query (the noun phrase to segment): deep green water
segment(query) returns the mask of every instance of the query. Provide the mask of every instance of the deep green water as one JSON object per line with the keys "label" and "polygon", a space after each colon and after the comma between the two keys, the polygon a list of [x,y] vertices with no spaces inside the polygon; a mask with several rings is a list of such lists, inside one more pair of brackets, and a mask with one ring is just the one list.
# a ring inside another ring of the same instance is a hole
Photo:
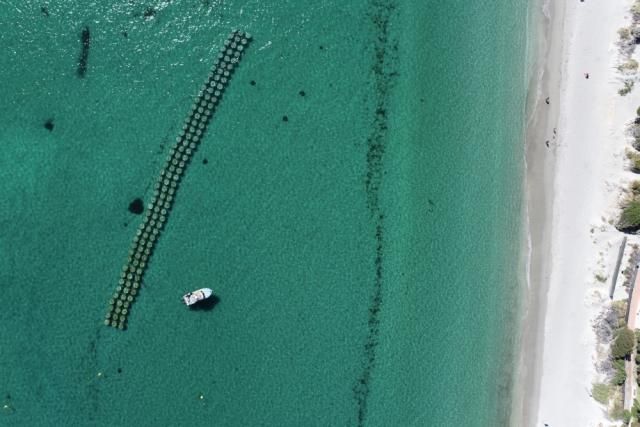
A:
{"label": "deep green water", "polygon": [[[527,0],[507,1],[286,1],[54,2],[13,1],[0,2],[0,148],[0,425],[13,426],[199,426],[488,426],[505,425],[510,401],[521,257],[521,211]],[[233,27],[250,31],[255,38],[232,80],[185,177],[124,332],[102,326],[103,317],[140,218],[126,209],[136,196],[149,200],[154,180],[222,41]],[[205,286],[213,288],[221,301],[211,310],[188,311],[179,301],[184,292]],[[75,75],[84,25],[91,29],[91,45],[85,79]],[[43,127],[52,118],[52,132]]]}

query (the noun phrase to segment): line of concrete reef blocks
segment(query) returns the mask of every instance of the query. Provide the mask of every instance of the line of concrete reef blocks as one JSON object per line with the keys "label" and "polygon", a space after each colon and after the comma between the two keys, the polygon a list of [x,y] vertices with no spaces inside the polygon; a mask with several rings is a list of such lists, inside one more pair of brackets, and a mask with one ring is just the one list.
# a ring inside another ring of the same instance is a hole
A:
{"label": "line of concrete reef blocks", "polygon": [[240,31],[233,31],[225,41],[204,84],[198,94],[173,148],[172,147],[155,184],[153,196],[149,203],[143,220],[136,233],[114,294],[110,300],[104,322],[108,326],[125,329],[131,305],[139,291],[143,275],[156,242],[171,210],[178,185],[200,141],[229,81],[235,67],[239,62],[244,51],[251,39],[251,35]]}

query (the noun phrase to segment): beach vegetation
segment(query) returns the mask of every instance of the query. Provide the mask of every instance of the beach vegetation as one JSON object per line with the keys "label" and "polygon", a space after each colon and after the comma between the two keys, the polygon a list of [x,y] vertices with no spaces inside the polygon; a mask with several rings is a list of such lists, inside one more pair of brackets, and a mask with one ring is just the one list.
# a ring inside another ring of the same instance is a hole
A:
{"label": "beach vegetation", "polygon": [[621,214],[620,219],[618,222],[617,227],[620,231],[627,232],[637,232],[640,228],[640,200],[633,198],[624,203]]}
{"label": "beach vegetation", "polygon": [[627,73],[632,73],[638,70],[638,63],[635,59],[631,58],[629,58],[629,59],[621,64],[617,67],[620,72]]}
{"label": "beach vegetation", "polygon": [[634,196],[636,195],[640,195],[640,181],[638,180],[634,180],[630,185],[630,190]]}
{"label": "beach vegetation", "polygon": [[628,425],[631,420],[632,416],[632,415],[631,411],[625,409],[623,412],[623,414],[622,418],[624,425]]}
{"label": "beach vegetation", "polygon": [[636,39],[635,31],[635,27],[624,27],[619,29],[618,34],[619,35],[618,44],[620,51],[624,56],[630,57],[633,53],[635,49]]}
{"label": "beach vegetation", "polygon": [[623,87],[618,91],[619,95],[624,96],[628,94],[632,91],[633,88],[635,83],[634,80],[629,79],[625,79],[623,82]]}
{"label": "beach vegetation", "polygon": [[[594,326],[594,331],[596,334],[597,338],[600,343],[607,344],[611,343],[614,337],[614,333],[620,326],[624,324],[624,317],[626,311],[623,312],[623,317],[620,318],[614,306],[615,302],[611,306],[604,309],[597,317]],[[611,361],[608,360],[607,367],[602,370],[610,370]]]}
{"label": "beach vegetation", "polygon": [[609,400],[610,390],[611,392],[611,386],[605,383],[594,383],[592,387],[592,395],[595,400],[603,405],[607,405]]}
{"label": "beach vegetation", "polygon": [[627,306],[627,302],[624,300],[620,300],[612,302],[612,308],[615,314],[617,320],[617,324],[615,325],[615,329],[625,326],[625,321]]}
{"label": "beach vegetation", "polygon": [[635,20],[636,20],[640,19],[640,2],[637,1],[632,5],[631,10],[631,11]]}
{"label": "beach vegetation", "polygon": [[636,173],[640,173],[640,155],[637,153],[633,153],[633,155],[628,159],[631,160],[631,172]]}
{"label": "beach vegetation", "polygon": [[640,402],[636,399],[634,399],[634,401],[631,412],[632,412],[632,414],[636,419],[632,425],[635,424],[637,424],[637,420],[639,420],[640,418]]}
{"label": "beach vegetation", "polygon": [[633,139],[632,145],[635,150],[640,151],[640,115],[637,115],[632,124],[630,124],[629,129],[629,133],[630,135]]}
{"label": "beach vegetation", "polygon": [[[636,261],[634,260],[640,259],[640,245],[633,243],[630,246],[631,250],[628,259],[628,261],[625,265],[625,267],[622,272],[624,278],[622,286],[629,289],[633,277],[636,269]],[[625,307],[625,314],[626,312],[626,301],[620,300],[619,299],[620,303],[624,303]],[[612,305],[616,304],[615,300]]]}
{"label": "beach vegetation", "polygon": [[627,328],[625,327],[620,329],[617,333],[613,344],[611,349],[612,355],[615,359],[621,359],[625,358],[630,355],[630,354],[634,348],[636,341],[635,333]]}
{"label": "beach vegetation", "polygon": [[627,150],[627,154],[626,152],[627,157],[630,161],[630,170],[635,173],[640,173],[640,153],[631,150]]}
{"label": "beach vegetation", "polygon": [[602,273],[595,273],[595,279],[600,282],[603,283],[604,283],[607,281],[608,277]]}
{"label": "beach vegetation", "polygon": [[625,359],[615,359],[613,362],[614,374],[613,372],[612,384],[618,386],[623,385],[626,379],[625,363]]}
{"label": "beach vegetation", "polygon": [[623,417],[624,413],[623,404],[621,400],[616,400],[611,408],[609,412],[610,417],[613,419],[621,420]]}

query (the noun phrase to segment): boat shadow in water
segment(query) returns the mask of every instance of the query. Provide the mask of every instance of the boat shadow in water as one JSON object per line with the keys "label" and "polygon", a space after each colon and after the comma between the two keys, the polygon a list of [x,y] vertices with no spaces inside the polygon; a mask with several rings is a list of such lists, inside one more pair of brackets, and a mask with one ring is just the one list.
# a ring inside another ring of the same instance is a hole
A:
{"label": "boat shadow in water", "polygon": [[189,306],[189,309],[195,311],[210,311],[220,302],[220,298],[216,295],[212,295],[212,296],[206,299],[202,300],[195,304]]}

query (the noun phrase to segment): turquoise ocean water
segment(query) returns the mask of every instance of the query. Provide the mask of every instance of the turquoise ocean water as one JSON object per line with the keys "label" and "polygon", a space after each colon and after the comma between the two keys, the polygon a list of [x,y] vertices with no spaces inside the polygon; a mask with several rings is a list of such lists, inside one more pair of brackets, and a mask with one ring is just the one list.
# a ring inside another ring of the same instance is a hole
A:
{"label": "turquoise ocean water", "polygon": [[[0,1],[0,147],[0,404],[0,425],[13,426],[202,426],[485,426],[506,425],[510,401],[520,277],[527,1],[463,2],[357,0],[344,2],[182,0],[166,1],[38,2]],[[101,325],[140,217],[127,211],[133,198],[149,200],[159,169],[223,40],[234,27],[251,32],[254,37],[186,173],[164,231],[155,250],[124,333]],[[210,310],[188,310],[179,302],[182,293],[205,286],[213,288],[220,301]],[[92,34],[85,78],[75,74],[85,25]]]}

